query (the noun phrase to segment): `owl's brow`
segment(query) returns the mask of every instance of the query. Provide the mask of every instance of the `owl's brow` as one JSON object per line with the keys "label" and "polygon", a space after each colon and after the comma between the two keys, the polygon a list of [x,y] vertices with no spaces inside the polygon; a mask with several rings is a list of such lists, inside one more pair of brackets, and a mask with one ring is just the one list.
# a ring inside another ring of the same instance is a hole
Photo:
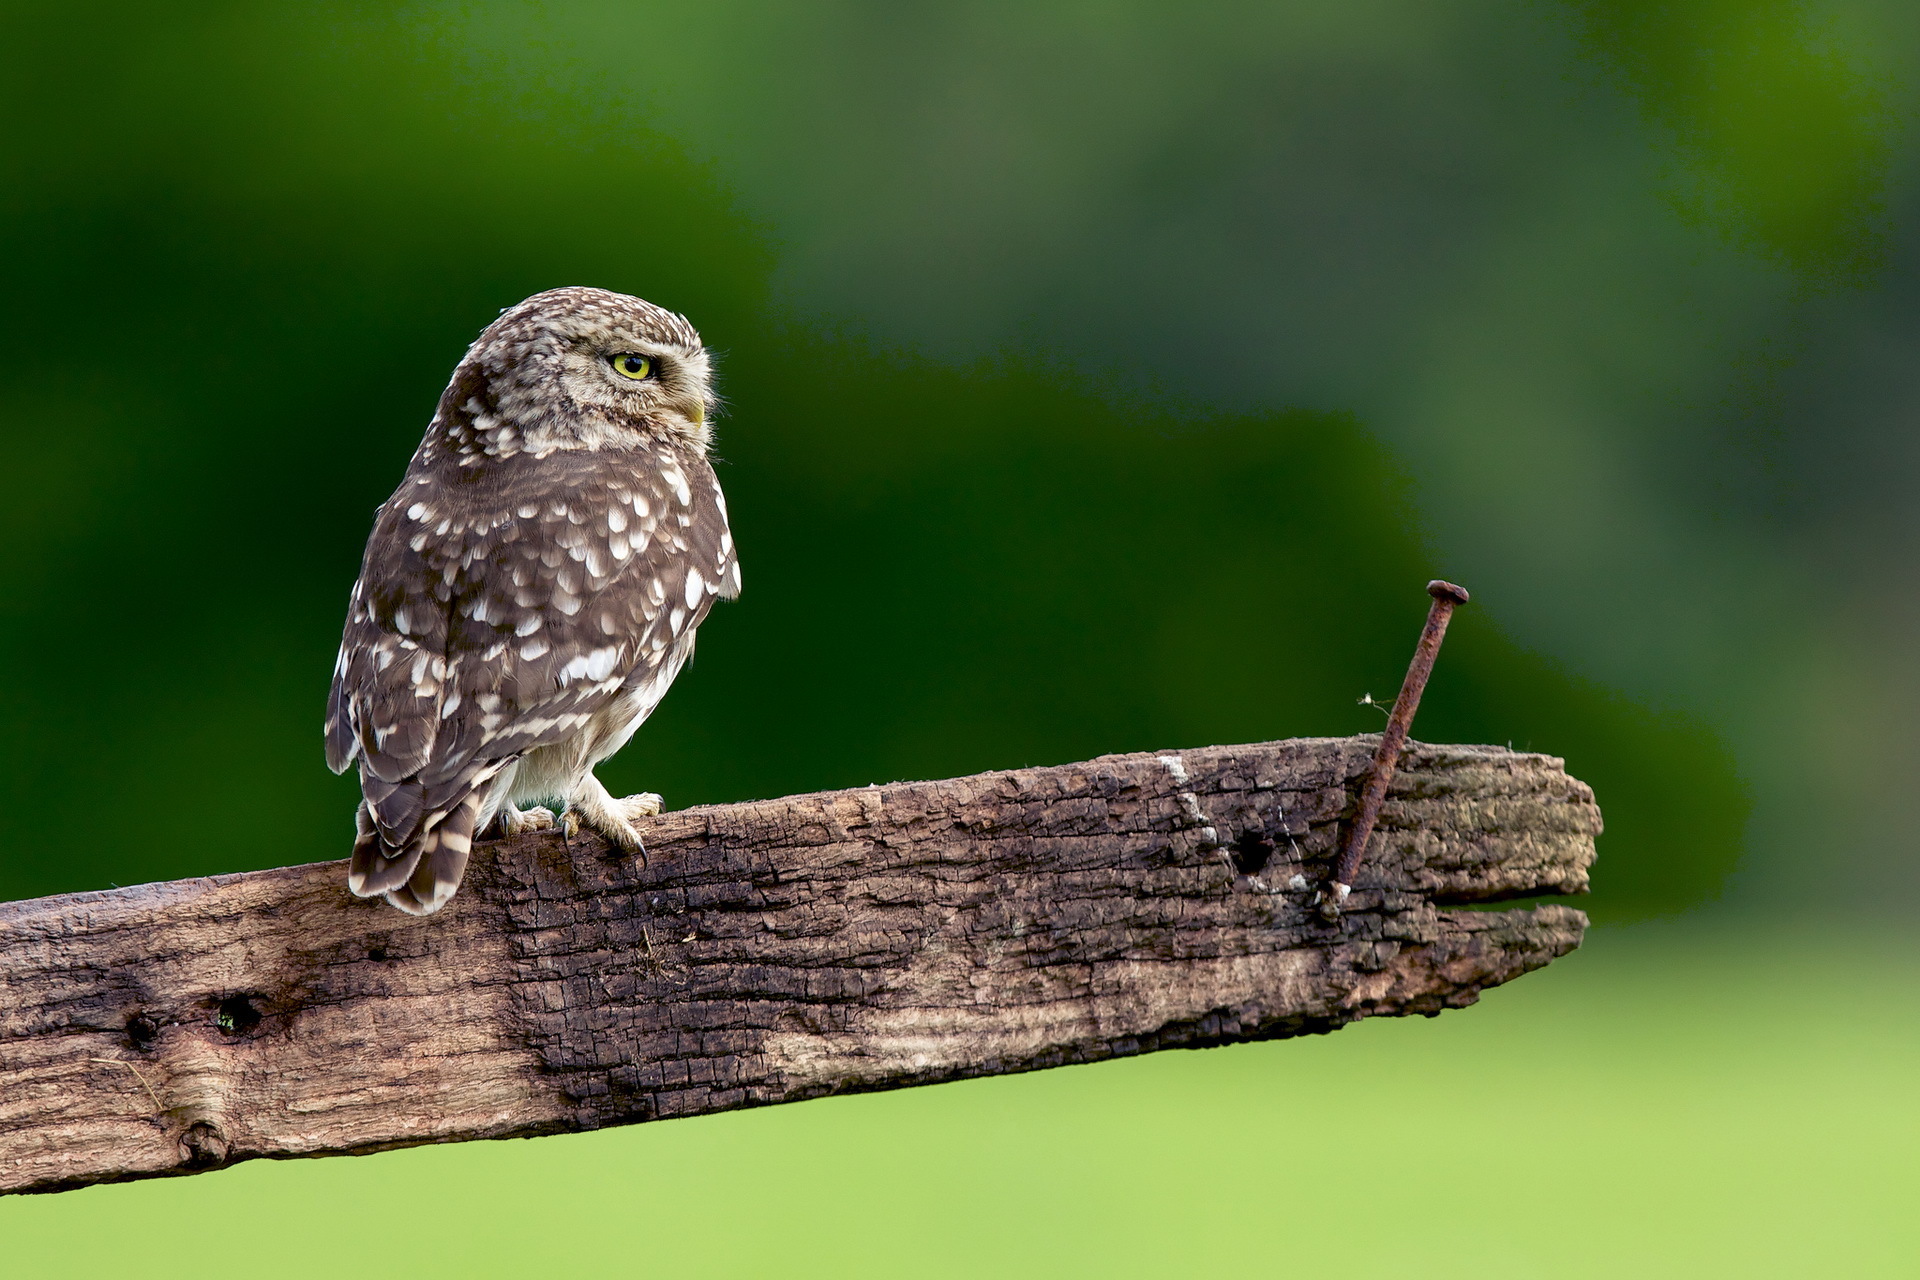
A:
{"label": "owl's brow", "polygon": [[652,355],[674,356],[684,358],[690,354],[687,348],[671,342],[629,334],[602,334],[598,335],[583,335],[572,340],[569,345],[576,350],[587,350],[609,355],[627,352],[636,352]]}

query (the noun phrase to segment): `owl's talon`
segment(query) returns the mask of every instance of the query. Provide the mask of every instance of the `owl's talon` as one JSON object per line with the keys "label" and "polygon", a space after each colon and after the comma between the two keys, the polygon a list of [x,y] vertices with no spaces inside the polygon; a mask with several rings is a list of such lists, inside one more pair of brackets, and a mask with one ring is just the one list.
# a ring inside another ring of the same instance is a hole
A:
{"label": "owl's talon", "polygon": [[[625,819],[623,833],[613,836],[620,845],[638,858],[643,867],[647,865],[648,858],[643,839],[634,825],[635,819],[656,816],[663,810],[663,798],[657,793],[643,792],[613,801],[610,807]],[[626,838],[631,835],[631,844]]]}
{"label": "owl's talon", "polygon": [[629,796],[615,802],[617,808],[624,811],[624,816],[631,822],[634,818],[658,816],[663,810],[663,797],[657,793],[644,792]]}
{"label": "owl's talon", "polygon": [[647,855],[643,840],[631,823],[615,815],[609,815],[610,820],[591,824],[595,830],[610,842],[626,852],[639,858],[644,866]]}
{"label": "owl's talon", "polygon": [[556,826],[556,819],[552,811],[544,807],[532,807],[521,811],[510,805],[503,809],[497,821],[500,834],[504,836],[515,836],[535,831],[551,829]]}
{"label": "owl's talon", "polygon": [[658,814],[661,803],[658,794],[644,793],[623,799],[614,799],[590,773],[582,792],[574,798],[571,814],[577,812],[579,822],[601,835],[611,844],[636,857],[645,865],[647,856],[644,843],[634,825],[634,818]]}
{"label": "owl's talon", "polygon": [[563,833],[563,839],[570,842],[578,834],[581,823],[579,812],[573,808],[569,808],[560,816],[559,825]]}

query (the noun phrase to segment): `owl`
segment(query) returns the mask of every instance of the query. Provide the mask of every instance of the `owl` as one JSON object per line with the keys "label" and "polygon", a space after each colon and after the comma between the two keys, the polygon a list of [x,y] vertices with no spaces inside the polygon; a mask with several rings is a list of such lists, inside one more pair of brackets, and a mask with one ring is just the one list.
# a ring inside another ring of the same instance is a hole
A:
{"label": "owl", "polygon": [[686,319],[635,297],[578,286],[542,292],[505,311],[485,329],[460,361],[398,489],[378,511],[351,598],[325,720],[326,761],[336,774],[357,763],[362,792],[347,887],[418,916],[438,911],[458,889],[477,833],[511,834],[560,823],[570,833],[583,823],[633,855],[645,857],[634,819],[659,812],[658,795],[613,798],[593,774],[594,766],[617,752],[651,714],[693,652],[696,632],[716,599],[737,596],[742,582],[723,495],[709,460],[709,358]]}

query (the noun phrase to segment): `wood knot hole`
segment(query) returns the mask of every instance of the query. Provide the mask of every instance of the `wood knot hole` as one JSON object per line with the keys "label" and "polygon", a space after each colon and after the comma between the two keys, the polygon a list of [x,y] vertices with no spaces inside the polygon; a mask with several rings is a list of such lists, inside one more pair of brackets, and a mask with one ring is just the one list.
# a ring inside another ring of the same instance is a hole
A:
{"label": "wood knot hole", "polygon": [[220,1001],[214,1017],[214,1024],[219,1031],[230,1037],[240,1037],[250,1033],[259,1026],[263,1016],[249,995],[241,994],[228,997]]}
{"label": "wood knot hole", "polygon": [[199,1121],[188,1127],[179,1140],[178,1149],[181,1160],[191,1168],[208,1168],[226,1163],[230,1149],[228,1141],[216,1126],[209,1122]]}
{"label": "wood knot hole", "polygon": [[1275,840],[1254,831],[1249,831],[1242,834],[1230,847],[1230,858],[1236,872],[1245,876],[1257,875],[1266,868],[1276,848]]}
{"label": "wood knot hole", "polygon": [[137,1051],[145,1052],[151,1049],[159,1034],[159,1028],[151,1018],[143,1013],[136,1013],[128,1017],[125,1028],[130,1044]]}

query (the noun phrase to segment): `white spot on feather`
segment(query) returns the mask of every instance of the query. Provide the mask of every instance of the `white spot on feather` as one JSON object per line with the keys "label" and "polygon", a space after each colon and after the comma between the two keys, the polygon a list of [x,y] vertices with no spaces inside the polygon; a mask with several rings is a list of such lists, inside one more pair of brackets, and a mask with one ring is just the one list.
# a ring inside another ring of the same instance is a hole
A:
{"label": "white spot on feather", "polygon": [[[696,607],[705,587],[704,580],[697,568],[689,567],[686,573],[684,598],[688,610]],[[677,621],[674,629],[679,630]]]}
{"label": "white spot on feather", "polygon": [[619,651],[617,647],[607,647],[594,650],[588,654],[575,657],[562,667],[557,675],[562,684],[582,677],[597,683],[607,679],[612,670]]}

